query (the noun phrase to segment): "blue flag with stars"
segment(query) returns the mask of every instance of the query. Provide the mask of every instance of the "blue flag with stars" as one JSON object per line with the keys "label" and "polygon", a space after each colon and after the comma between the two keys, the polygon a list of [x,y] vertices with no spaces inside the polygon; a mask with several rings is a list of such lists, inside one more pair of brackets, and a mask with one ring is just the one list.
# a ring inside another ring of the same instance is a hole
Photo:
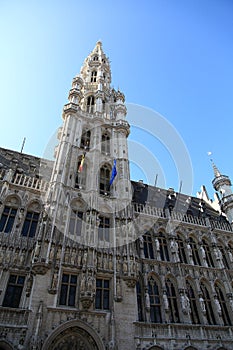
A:
{"label": "blue flag with stars", "polygon": [[110,182],[110,186],[111,186],[117,174],[116,165],[116,161],[114,158],[114,162],[111,175]]}

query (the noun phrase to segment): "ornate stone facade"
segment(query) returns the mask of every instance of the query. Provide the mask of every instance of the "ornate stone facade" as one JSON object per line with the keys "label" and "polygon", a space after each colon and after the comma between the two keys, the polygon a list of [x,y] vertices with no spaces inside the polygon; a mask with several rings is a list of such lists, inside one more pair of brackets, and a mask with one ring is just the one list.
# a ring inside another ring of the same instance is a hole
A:
{"label": "ornate stone facade", "polygon": [[[232,335],[233,327],[233,267],[232,196],[230,179],[220,174],[215,165],[213,186],[221,193],[220,207],[214,206],[204,193],[197,198],[136,182],[130,181],[127,141],[129,131],[123,93],[111,87],[111,73],[109,61],[102,49],[102,45],[99,41],[86,59],[79,75],[74,78],[68,99],[63,111],[63,124],[58,133],[59,142],[54,162],[5,149],[0,150],[0,349],[50,350],[67,349],[103,350],[108,349],[123,350],[130,349],[173,350],[228,350],[233,349]],[[111,180],[115,159],[117,176]]]}

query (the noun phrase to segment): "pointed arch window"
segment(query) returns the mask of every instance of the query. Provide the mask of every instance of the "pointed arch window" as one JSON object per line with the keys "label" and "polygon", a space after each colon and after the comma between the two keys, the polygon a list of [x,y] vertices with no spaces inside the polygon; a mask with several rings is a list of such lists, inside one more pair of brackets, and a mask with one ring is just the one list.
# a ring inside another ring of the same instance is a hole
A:
{"label": "pointed arch window", "polygon": [[148,232],[144,235],[143,234],[144,248],[144,254],[145,258],[154,259],[154,254],[152,240],[151,234],[152,233]]}
{"label": "pointed arch window", "polygon": [[98,56],[96,54],[93,58],[93,61],[98,61]]}
{"label": "pointed arch window", "polygon": [[17,208],[13,208],[9,206],[5,206],[1,216],[0,223],[0,232],[3,232],[8,233],[12,231],[13,226],[17,213]]}
{"label": "pointed arch window", "polygon": [[167,296],[169,305],[170,315],[170,322],[173,323],[179,323],[180,321],[179,313],[178,311],[177,298],[178,300],[175,287],[173,283],[170,279],[166,279],[165,285],[166,285]]}
{"label": "pointed arch window", "polygon": [[192,237],[189,239],[190,247],[191,245],[192,254],[194,265],[201,265],[201,263],[198,250],[197,244]]}
{"label": "pointed arch window", "polygon": [[110,154],[110,137],[108,133],[104,133],[102,134],[101,143],[101,152],[106,154]]}
{"label": "pointed arch window", "polygon": [[203,239],[202,241],[202,245],[204,249],[206,256],[206,260],[209,267],[214,267],[214,263],[212,257],[210,249],[210,247],[207,241]]}
{"label": "pointed arch window", "polygon": [[200,286],[202,293],[202,295],[203,297],[206,310],[206,316],[208,323],[212,325],[216,324],[216,322],[212,306],[210,295],[208,290],[206,286],[205,286],[202,282]]}
{"label": "pointed arch window", "polygon": [[86,187],[87,169],[87,165],[85,161],[81,157],[78,162],[77,170],[76,174],[75,183],[75,188],[80,189],[85,189]]}
{"label": "pointed arch window", "polygon": [[84,149],[88,151],[90,147],[91,134],[90,130],[85,130],[82,134],[81,139],[80,148]]}
{"label": "pointed arch window", "polygon": [[228,310],[227,308],[225,296],[221,287],[217,284],[216,283],[215,288],[218,300],[220,304],[222,313],[222,318],[225,326],[226,325],[232,325],[231,319],[230,319]]}
{"label": "pointed arch window", "polygon": [[88,97],[87,100],[87,112],[92,113],[94,113],[95,101],[95,97],[92,95]]}
{"label": "pointed arch window", "polygon": [[143,321],[143,317],[142,300],[142,290],[140,281],[138,281],[136,285],[137,297],[138,314],[138,321]]}
{"label": "pointed arch window", "polygon": [[91,82],[96,82],[97,78],[97,71],[92,71],[91,76]]}
{"label": "pointed arch window", "polygon": [[196,299],[193,287],[191,285],[188,280],[187,282],[186,280],[186,284],[187,292],[190,302],[191,314],[190,314],[192,322],[192,324],[200,324],[200,320],[198,312],[198,308],[197,306]]}
{"label": "pointed arch window", "polygon": [[161,311],[161,303],[159,289],[158,284],[157,284],[155,279],[151,277],[149,281],[148,282],[148,291],[150,299],[150,321],[154,323],[160,323],[162,322]]}
{"label": "pointed arch window", "polygon": [[170,260],[169,257],[168,249],[167,240],[164,234],[162,233],[160,233],[158,237],[160,252],[160,256],[162,261],[168,261]]}
{"label": "pointed arch window", "polygon": [[100,168],[100,169],[99,190],[100,194],[105,195],[110,195],[110,170],[108,166],[106,165],[105,165]]}
{"label": "pointed arch window", "polygon": [[186,255],[185,250],[184,242],[181,236],[178,233],[177,237],[178,251],[178,252],[181,264],[182,263],[187,263],[187,259]]}

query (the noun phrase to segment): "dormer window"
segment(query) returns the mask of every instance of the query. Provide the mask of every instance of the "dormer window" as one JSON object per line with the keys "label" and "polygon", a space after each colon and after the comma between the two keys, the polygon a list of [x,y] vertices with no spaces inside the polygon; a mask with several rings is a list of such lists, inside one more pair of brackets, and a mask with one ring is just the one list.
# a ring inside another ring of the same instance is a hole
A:
{"label": "dormer window", "polygon": [[98,61],[98,56],[95,55],[93,58],[93,61]]}
{"label": "dormer window", "polygon": [[97,76],[97,71],[92,71],[91,76],[91,82],[96,82]]}

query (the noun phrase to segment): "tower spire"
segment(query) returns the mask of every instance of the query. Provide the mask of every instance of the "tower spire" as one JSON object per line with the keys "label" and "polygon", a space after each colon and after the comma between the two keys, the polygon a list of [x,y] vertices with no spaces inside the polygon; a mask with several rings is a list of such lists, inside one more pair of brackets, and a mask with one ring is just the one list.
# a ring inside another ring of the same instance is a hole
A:
{"label": "tower spire", "polygon": [[213,159],[211,159],[212,167],[213,167],[214,177],[216,178],[220,176],[221,176],[221,174],[219,170],[213,161]]}

